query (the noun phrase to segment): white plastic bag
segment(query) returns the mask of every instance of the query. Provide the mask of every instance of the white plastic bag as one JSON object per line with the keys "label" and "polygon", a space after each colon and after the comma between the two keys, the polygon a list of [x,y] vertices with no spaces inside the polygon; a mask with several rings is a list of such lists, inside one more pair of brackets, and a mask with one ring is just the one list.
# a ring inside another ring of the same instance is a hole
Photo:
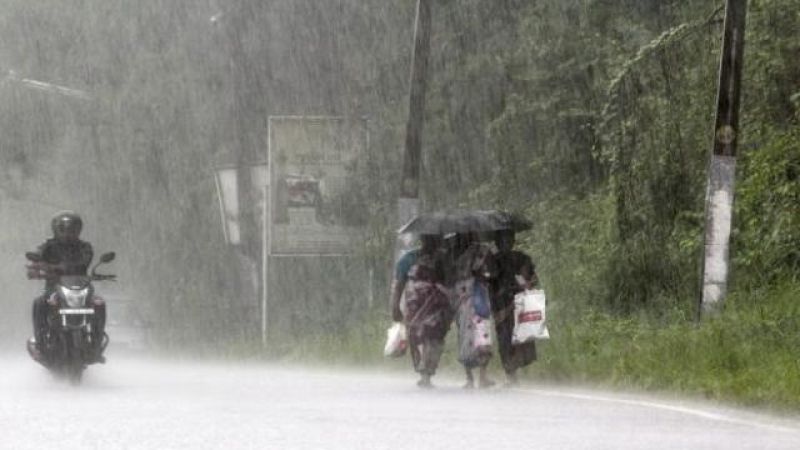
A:
{"label": "white plastic bag", "polygon": [[531,290],[526,290],[517,294],[514,299],[514,328],[512,336],[512,344],[519,344],[538,339],[549,339],[549,333],[546,324],[546,299],[544,291],[535,289]]}
{"label": "white plastic bag", "polygon": [[396,321],[387,331],[387,339],[384,351],[384,356],[396,358],[404,355],[407,348],[407,339],[406,328],[404,324]]}

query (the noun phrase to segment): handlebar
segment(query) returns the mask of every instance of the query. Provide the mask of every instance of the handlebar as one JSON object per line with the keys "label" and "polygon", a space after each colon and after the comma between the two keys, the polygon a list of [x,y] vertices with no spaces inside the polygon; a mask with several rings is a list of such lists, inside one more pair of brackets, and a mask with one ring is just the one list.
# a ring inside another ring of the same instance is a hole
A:
{"label": "handlebar", "polygon": [[110,274],[98,274],[94,273],[89,277],[93,280],[98,281],[116,281],[116,275]]}
{"label": "handlebar", "polygon": [[[26,265],[28,279],[56,280],[63,275],[63,270],[58,265],[41,262],[37,262]],[[92,272],[85,276],[93,281],[116,281],[116,275],[112,274],[99,274],[92,270]]]}
{"label": "handlebar", "polygon": [[[33,279],[56,280],[63,275],[64,270],[64,266],[59,264],[51,264],[44,261],[41,254],[34,252],[27,252],[25,256],[31,263],[26,266],[28,279]],[[110,274],[100,274],[96,273],[96,269],[102,264],[109,263],[115,259],[115,252],[107,252],[101,256],[88,275],[83,275],[93,281],[116,281],[116,275]]]}
{"label": "handlebar", "polygon": [[54,279],[60,277],[60,269],[58,266],[42,262],[35,262],[26,266],[28,279]]}

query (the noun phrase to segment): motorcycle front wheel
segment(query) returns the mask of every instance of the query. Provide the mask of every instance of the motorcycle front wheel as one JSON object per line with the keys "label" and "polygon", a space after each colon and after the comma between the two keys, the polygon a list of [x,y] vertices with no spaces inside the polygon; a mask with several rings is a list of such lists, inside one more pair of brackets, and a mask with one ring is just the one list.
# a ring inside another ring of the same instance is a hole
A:
{"label": "motorcycle front wheel", "polygon": [[85,367],[81,350],[82,344],[82,337],[80,332],[76,331],[71,334],[67,347],[67,363],[65,368],[68,381],[71,385],[75,386],[81,384],[83,371]]}

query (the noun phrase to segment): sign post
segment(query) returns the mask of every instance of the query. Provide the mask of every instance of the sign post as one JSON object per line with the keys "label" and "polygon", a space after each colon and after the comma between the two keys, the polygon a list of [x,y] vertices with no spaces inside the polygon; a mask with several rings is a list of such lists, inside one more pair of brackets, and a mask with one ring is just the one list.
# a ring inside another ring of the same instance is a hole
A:
{"label": "sign post", "polygon": [[308,257],[342,257],[351,255],[363,237],[363,224],[355,212],[364,208],[359,202],[353,180],[369,144],[367,119],[332,116],[270,116],[268,122],[268,146],[269,188],[264,200],[263,256],[262,267],[262,342],[266,347],[269,333],[270,283],[271,266],[275,258]]}

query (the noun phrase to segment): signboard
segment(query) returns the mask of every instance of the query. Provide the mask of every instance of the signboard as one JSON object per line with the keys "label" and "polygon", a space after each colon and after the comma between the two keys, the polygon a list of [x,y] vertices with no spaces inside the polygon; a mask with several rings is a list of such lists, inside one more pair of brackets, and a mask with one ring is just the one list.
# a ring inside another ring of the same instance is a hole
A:
{"label": "signboard", "polygon": [[352,253],[362,237],[366,206],[362,200],[364,194],[356,175],[368,145],[367,120],[337,117],[273,116],[269,118],[269,154],[270,206],[268,210],[268,253],[275,255],[331,255]]}

